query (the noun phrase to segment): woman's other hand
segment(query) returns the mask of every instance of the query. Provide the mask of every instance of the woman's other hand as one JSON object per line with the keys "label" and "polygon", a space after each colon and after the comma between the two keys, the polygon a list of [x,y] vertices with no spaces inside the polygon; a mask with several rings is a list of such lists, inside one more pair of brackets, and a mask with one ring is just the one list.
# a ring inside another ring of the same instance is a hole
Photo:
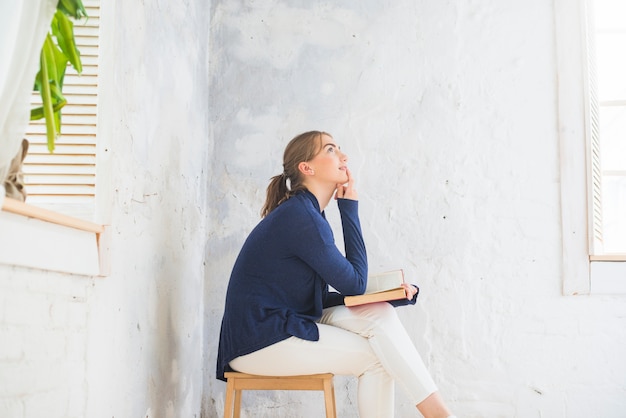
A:
{"label": "woman's other hand", "polygon": [[405,289],[406,297],[408,300],[412,300],[417,292],[418,292],[418,289],[414,286],[410,284],[404,283],[401,286]]}
{"label": "woman's other hand", "polygon": [[335,199],[341,198],[343,199],[358,200],[358,195],[357,191],[354,186],[355,186],[355,180],[350,170],[346,166],[347,182],[343,184],[337,184],[336,192],[335,195]]}

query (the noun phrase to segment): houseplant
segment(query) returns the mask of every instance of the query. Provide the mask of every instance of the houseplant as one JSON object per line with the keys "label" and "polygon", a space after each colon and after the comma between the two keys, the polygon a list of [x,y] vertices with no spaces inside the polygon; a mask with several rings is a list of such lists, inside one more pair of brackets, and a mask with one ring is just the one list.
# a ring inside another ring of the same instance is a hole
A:
{"label": "houseplant", "polygon": [[68,63],[72,65],[79,75],[82,71],[82,65],[79,52],[76,46],[74,37],[73,24],[69,17],[78,20],[88,16],[81,0],[59,0],[56,11],[51,23],[51,30],[47,35],[40,54],[40,68],[35,80],[34,89],[40,92],[42,100],[42,106],[35,108],[31,110],[31,121],[45,118],[48,150],[53,153],[55,141],[61,130],[61,109],[67,102],[62,93],[63,81]]}

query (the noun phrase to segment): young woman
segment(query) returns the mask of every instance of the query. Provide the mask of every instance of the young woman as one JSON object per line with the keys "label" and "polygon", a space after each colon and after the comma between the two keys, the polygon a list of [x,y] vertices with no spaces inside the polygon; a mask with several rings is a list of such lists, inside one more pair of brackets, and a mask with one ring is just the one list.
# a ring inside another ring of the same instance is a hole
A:
{"label": "young woman", "polygon": [[[357,376],[359,417],[394,417],[394,381],[401,386],[426,418],[446,418],[451,416],[425,366],[396,314],[394,306],[416,303],[418,288],[406,284],[406,300],[392,303],[382,302],[347,308],[343,303],[343,296],[362,294],[366,286],[368,272],[366,251],[360,227],[355,181],[347,165],[347,158],[328,133],[313,131],[296,136],[286,147],[283,160],[283,173],[272,178],[267,190],[267,198],[262,211],[263,219],[249,235],[236,261],[230,278],[221,329],[217,363],[217,378],[224,380],[224,371],[234,370],[246,373],[278,376],[326,373]],[[330,226],[325,218],[324,210],[334,195],[341,217],[345,248],[345,257],[336,247]],[[339,292],[329,292],[329,285]]]}

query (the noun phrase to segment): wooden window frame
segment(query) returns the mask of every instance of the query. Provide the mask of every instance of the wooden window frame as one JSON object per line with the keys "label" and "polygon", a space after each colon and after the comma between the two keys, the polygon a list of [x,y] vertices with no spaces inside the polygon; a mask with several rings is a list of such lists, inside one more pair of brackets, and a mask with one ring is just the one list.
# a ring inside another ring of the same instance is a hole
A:
{"label": "wooden window frame", "polygon": [[[93,201],[89,216],[71,216],[76,212],[74,208],[63,204],[43,205],[30,201],[35,199],[27,198],[25,203],[0,195],[0,228],[3,232],[0,236],[0,247],[4,249],[0,254],[0,264],[93,277],[110,275],[110,214],[112,196],[108,186],[110,182],[110,145],[106,134],[100,135],[99,120],[102,116],[99,108],[96,114],[92,114],[92,130],[90,134],[94,137],[95,147],[93,158],[95,180],[92,194]],[[107,4],[98,0],[83,0],[91,19],[106,19],[108,26],[113,24],[112,7],[99,7]],[[101,37],[97,40],[99,52],[97,56],[89,58],[91,65],[97,64],[97,78],[101,79],[103,63],[100,59],[103,50],[110,47]],[[96,106],[100,107],[101,96],[98,82],[96,82],[97,96]],[[98,9],[99,13],[93,13],[94,7]],[[105,18],[102,13],[108,13]],[[92,218],[93,222],[85,218]]]}
{"label": "wooden window frame", "polygon": [[585,0],[555,0],[555,13],[557,70],[558,130],[560,149],[561,197],[563,295],[626,294],[626,257],[622,255],[592,255],[593,231],[592,223],[593,215],[592,195],[590,190],[592,163],[591,159],[592,151],[589,106],[587,68]]}

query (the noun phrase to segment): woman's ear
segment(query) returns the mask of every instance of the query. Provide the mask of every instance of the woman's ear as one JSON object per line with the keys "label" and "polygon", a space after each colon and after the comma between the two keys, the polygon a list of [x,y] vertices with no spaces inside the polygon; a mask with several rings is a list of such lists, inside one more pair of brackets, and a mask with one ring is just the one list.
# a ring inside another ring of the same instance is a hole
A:
{"label": "woman's ear", "polygon": [[298,168],[301,173],[305,175],[313,175],[314,173],[314,171],[307,162],[302,162],[298,164]]}

